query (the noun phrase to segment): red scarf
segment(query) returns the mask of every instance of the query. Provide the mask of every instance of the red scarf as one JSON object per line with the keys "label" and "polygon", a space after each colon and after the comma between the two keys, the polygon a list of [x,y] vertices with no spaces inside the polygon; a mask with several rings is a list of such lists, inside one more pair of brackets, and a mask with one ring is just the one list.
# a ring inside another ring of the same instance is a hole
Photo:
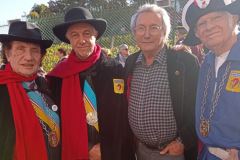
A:
{"label": "red scarf", "polygon": [[61,111],[62,133],[62,159],[65,160],[88,159],[89,155],[88,154],[88,139],[87,132],[86,113],[84,105],[82,92],[81,89],[79,77],[79,73],[89,68],[99,59],[101,51],[101,47],[97,44],[96,44],[93,51],[92,55],[88,58],[84,60],[79,60],[73,49],[71,52],[68,59],[58,64],[47,76],[53,76],[63,78],[62,88],[61,95]]}
{"label": "red scarf", "polygon": [[37,73],[33,77],[27,78],[28,77],[23,77],[12,71],[10,64],[8,63],[6,66],[5,70],[0,70],[0,84],[7,84],[8,89],[9,93],[13,116],[16,134],[15,154],[18,160],[47,160],[47,152],[43,132],[37,116],[29,99],[26,92],[22,86],[21,81],[31,81],[37,78]]}

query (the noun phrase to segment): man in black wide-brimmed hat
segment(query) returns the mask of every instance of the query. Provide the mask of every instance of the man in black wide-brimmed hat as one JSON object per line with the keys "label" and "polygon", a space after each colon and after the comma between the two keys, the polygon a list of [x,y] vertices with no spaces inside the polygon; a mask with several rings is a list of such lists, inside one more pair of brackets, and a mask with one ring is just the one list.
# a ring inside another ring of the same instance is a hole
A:
{"label": "man in black wide-brimmed hat", "polygon": [[201,66],[200,75],[199,75],[196,106],[196,128],[198,136],[204,144],[198,160],[218,160],[222,159],[229,160],[238,160],[240,157],[240,128],[237,122],[239,120],[240,110],[239,104],[240,94],[240,33],[237,31],[240,12],[240,0],[237,0],[229,4],[226,4],[227,0],[207,0],[203,1],[199,0],[190,0],[185,6],[183,10],[183,25],[189,32],[183,43],[190,45],[196,45],[202,43],[210,50]]}
{"label": "man in black wide-brimmed hat", "polygon": [[0,41],[2,44],[2,49],[3,63],[6,64],[0,71],[0,159],[7,160],[13,159],[30,160],[34,160],[38,159],[45,160],[60,160],[61,153],[59,119],[57,107],[50,98],[50,93],[47,87],[46,81],[42,76],[38,77],[37,73],[43,57],[46,53],[46,49],[52,45],[52,40],[43,40],[41,34],[40,29],[35,25],[27,22],[19,21],[17,22],[13,22],[10,26],[8,34],[0,34]]}
{"label": "man in black wide-brimmed hat", "polygon": [[106,160],[130,160],[134,159],[133,144],[133,137],[129,129],[127,115],[127,103],[124,91],[124,84],[121,64],[108,57],[101,53],[101,48],[96,42],[103,34],[106,29],[106,21],[99,18],[93,18],[91,14],[87,9],[80,7],[69,9],[65,16],[65,22],[54,27],[53,32],[61,41],[71,44],[72,50],[68,58],[57,65],[47,76],[50,81],[50,86],[54,95],[54,99],[57,104],[61,106],[62,130],[62,160],[69,160],[83,159],[98,160],[103,159]]}

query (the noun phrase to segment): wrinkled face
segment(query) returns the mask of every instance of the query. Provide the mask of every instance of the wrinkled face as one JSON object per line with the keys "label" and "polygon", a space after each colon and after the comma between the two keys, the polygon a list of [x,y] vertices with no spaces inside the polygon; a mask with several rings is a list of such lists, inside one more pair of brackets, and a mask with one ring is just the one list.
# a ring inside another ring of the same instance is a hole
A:
{"label": "wrinkled face", "polygon": [[[136,23],[136,28],[134,32],[135,37],[138,45],[143,52],[144,53],[157,54],[161,49],[164,43],[164,38],[166,33],[164,28],[162,27],[163,23],[162,21],[162,17],[156,13],[152,12],[142,12],[138,17]],[[142,34],[139,34],[138,29],[142,30],[142,28],[145,28],[145,32],[142,36]]]}
{"label": "wrinkled face", "polygon": [[98,33],[94,28],[93,26],[87,23],[76,23],[78,24],[74,24],[69,27],[66,34],[66,38],[70,41],[72,48],[75,52],[77,57],[81,60],[83,60],[89,57],[92,53],[94,49],[96,38],[98,34]]}
{"label": "wrinkled face", "polygon": [[127,57],[129,53],[128,50],[128,48],[126,46],[124,49],[120,50],[121,53],[123,57]]}
{"label": "wrinkled face", "polygon": [[211,12],[201,17],[197,22],[195,27],[195,31],[196,35],[202,42],[206,47],[212,50],[216,48],[220,48],[227,45],[231,42],[232,36],[234,35],[234,31],[238,18],[238,16],[234,15],[230,15],[226,12]]}
{"label": "wrinkled face", "polygon": [[9,50],[5,51],[6,57],[11,66],[13,70],[13,71],[22,76],[27,77],[31,77],[36,73],[37,73],[39,65],[40,65],[42,58],[41,54],[41,50],[40,45],[32,43],[23,42],[19,41],[13,41],[11,42],[12,48]]}

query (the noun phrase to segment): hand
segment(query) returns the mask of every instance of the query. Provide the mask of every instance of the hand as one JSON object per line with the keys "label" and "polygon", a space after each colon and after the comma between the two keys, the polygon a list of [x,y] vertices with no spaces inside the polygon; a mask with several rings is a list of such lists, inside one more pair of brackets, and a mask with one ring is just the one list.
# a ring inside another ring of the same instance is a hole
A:
{"label": "hand", "polygon": [[238,150],[236,149],[227,149],[226,152],[227,150],[230,154],[230,158],[227,160],[239,160],[238,155]]}
{"label": "hand", "polygon": [[89,160],[101,160],[100,144],[100,143],[97,144],[93,146],[93,147],[89,152]]}
{"label": "hand", "polygon": [[166,154],[168,151],[169,155],[179,155],[183,154],[184,150],[184,146],[182,145],[176,141],[172,141],[171,143],[167,145],[167,146],[164,150],[159,153],[162,154]]}
{"label": "hand", "polygon": [[191,52],[190,46],[189,48],[188,46],[181,44],[177,45],[174,45],[173,48],[175,51],[184,50],[186,52],[192,53]]}

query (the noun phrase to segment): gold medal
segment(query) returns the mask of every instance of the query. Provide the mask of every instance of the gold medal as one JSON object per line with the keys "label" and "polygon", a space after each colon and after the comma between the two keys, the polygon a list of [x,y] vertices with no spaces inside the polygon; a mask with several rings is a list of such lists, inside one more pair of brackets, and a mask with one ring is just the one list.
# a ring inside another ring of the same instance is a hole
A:
{"label": "gold medal", "polygon": [[209,133],[210,128],[210,124],[209,123],[207,120],[201,120],[200,127],[200,132],[203,137],[207,137]]}
{"label": "gold medal", "polygon": [[97,113],[96,111],[92,111],[92,112],[87,113],[86,117],[87,121],[88,124],[94,126],[98,124],[98,120]]}
{"label": "gold medal", "polygon": [[57,146],[59,141],[57,135],[55,131],[51,131],[48,135],[48,140],[51,147],[56,147]]}

